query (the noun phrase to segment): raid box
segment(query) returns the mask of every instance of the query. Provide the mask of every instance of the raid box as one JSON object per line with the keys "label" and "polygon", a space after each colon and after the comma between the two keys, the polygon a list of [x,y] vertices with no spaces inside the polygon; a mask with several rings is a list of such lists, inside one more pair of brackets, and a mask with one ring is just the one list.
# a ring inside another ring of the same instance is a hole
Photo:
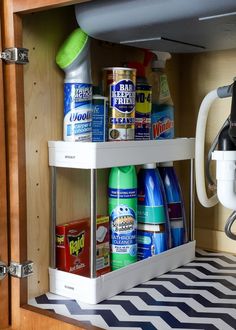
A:
{"label": "raid box", "polygon": [[[56,265],[57,269],[68,272],[88,277],[90,276],[90,218],[86,218],[67,223],[65,224],[56,226]],[[97,277],[110,271],[110,245],[109,222],[109,216],[97,216],[96,239],[96,246],[97,248],[96,263]]]}
{"label": "raid box", "polygon": [[81,219],[65,224],[56,226],[56,267],[60,270],[84,276],[89,276],[90,272],[89,259],[90,233],[89,228],[89,219]]}

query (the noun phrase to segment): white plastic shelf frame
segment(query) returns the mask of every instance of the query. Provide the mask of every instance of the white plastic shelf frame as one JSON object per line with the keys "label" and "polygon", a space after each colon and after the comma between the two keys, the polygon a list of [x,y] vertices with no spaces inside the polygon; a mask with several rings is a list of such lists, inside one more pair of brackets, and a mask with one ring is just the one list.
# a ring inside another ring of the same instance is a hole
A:
{"label": "white plastic shelf frame", "polygon": [[194,158],[194,152],[195,138],[177,138],[166,140],[136,141],[102,142],[98,143],[90,142],[75,142],[53,141],[48,141],[49,153],[49,165],[59,167],[71,168],[92,169],[107,168],[126,165],[138,165],[146,163],[170,161],[175,161]]}
{"label": "white plastic shelf frame", "polygon": [[119,293],[145,282],[153,278],[161,275],[186,264],[193,260],[195,257],[195,241],[193,241],[183,245],[166,251],[162,253],[129,265],[123,268],[116,270],[95,278],[89,278],[51,268],[49,269],[50,285],[50,292],[70,298],[72,298],[85,303],[96,304]]}
{"label": "white plastic shelf frame", "polygon": [[[89,169],[92,171],[102,168],[108,168],[117,166],[134,165],[156,162],[187,160],[191,160],[191,180],[194,178],[192,162],[194,158],[195,142],[195,138],[178,138],[170,140],[146,141],[102,142],[103,143],[83,142],[75,142],[53,141],[48,141],[49,153],[49,164],[52,168],[57,167],[85,169]],[[50,291],[56,294],[75,299],[82,302],[94,304],[151,279],[183,265],[193,260],[195,256],[195,241],[193,241],[193,234],[190,234],[190,242],[162,253],[111,272],[98,277],[92,276],[89,278],[61,271],[54,268],[54,266],[49,268],[50,286]],[[96,198],[90,198],[94,200],[91,212],[91,237],[96,237],[94,231],[96,227]],[[96,273],[95,267],[96,243],[92,238],[90,249],[90,267],[93,268],[93,272]],[[190,232],[193,233],[194,218],[191,209],[191,204],[193,209],[193,189],[194,185],[191,181],[190,197]],[[56,218],[55,213],[52,219],[52,228],[55,228]],[[93,183],[91,189],[91,196],[96,194]],[[51,250],[51,258],[55,257],[55,249]],[[51,246],[55,247],[55,236]],[[52,203],[55,208],[55,198],[54,194],[54,204]]]}

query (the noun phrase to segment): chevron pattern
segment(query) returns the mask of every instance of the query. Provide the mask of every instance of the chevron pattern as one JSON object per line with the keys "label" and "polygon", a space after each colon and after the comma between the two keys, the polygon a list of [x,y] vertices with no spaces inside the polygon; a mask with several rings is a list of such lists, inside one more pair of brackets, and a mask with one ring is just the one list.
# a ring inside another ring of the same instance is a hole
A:
{"label": "chevron pattern", "polygon": [[56,313],[100,327],[104,329],[119,330],[151,330],[158,329],[162,330],[171,329],[205,329],[209,330],[218,329],[226,330],[231,329],[236,329],[236,257],[231,255],[220,253],[210,253],[198,250],[196,252],[196,259],[192,262],[186,265],[168,273],[144,283],[100,303],[96,305],[90,305],[49,293],[40,296],[30,300],[29,304],[48,310],[52,310]]}

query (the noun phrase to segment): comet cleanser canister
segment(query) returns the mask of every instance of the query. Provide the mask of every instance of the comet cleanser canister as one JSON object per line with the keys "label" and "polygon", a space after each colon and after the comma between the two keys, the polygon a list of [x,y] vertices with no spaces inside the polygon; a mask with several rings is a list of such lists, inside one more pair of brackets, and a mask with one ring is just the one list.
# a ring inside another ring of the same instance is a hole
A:
{"label": "comet cleanser canister", "polygon": [[111,141],[130,140],[134,140],[135,124],[135,96],[136,74],[136,69],[129,68],[123,67],[111,67],[103,69],[103,87],[104,95],[109,98],[108,131],[108,140]]}

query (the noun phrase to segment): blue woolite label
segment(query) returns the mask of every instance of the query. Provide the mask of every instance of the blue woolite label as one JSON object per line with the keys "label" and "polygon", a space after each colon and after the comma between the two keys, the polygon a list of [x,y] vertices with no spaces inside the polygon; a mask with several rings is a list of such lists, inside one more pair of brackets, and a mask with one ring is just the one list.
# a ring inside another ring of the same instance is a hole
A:
{"label": "blue woolite label", "polygon": [[92,137],[92,84],[70,83],[65,83],[64,86],[64,141],[91,141]]}

